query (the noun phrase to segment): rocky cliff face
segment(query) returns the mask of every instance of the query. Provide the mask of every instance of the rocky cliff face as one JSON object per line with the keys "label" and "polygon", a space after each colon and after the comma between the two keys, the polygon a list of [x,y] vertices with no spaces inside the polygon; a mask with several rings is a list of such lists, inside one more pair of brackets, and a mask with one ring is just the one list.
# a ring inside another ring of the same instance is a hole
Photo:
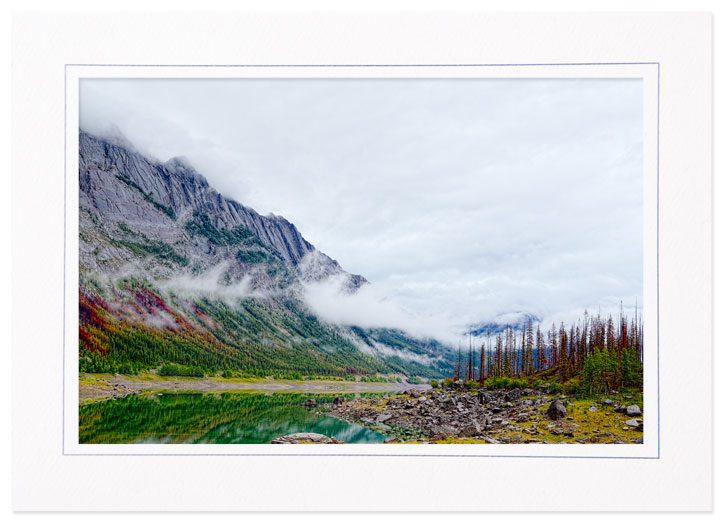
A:
{"label": "rocky cliff face", "polygon": [[80,259],[82,268],[103,274],[112,274],[132,265],[156,277],[169,277],[183,268],[198,273],[224,262],[228,263],[230,276],[237,279],[252,272],[254,264],[266,261],[281,263],[302,281],[314,281],[343,275],[348,289],[355,289],[366,282],[363,277],[346,273],[335,260],[318,251],[303,237],[294,225],[282,217],[261,215],[251,209],[221,195],[209,185],[205,178],[182,158],[175,158],[165,163],[154,161],[134,151],[126,142],[98,138],[82,131],[80,137]]}
{"label": "rocky cliff face", "polygon": [[265,377],[274,374],[293,379],[308,375],[393,374],[438,376],[451,362],[442,358],[443,347],[434,341],[420,341],[394,330],[367,330],[330,324],[312,314],[305,303],[304,284],[331,279],[345,293],[353,293],[367,282],[363,277],[345,272],[337,262],[314,248],[287,219],[263,215],[219,194],[189,163],[179,157],[164,163],[140,155],[124,140],[104,139],[80,132],[79,252],[80,272],[80,371],[134,373],[172,363],[203,374],[236,373]]}

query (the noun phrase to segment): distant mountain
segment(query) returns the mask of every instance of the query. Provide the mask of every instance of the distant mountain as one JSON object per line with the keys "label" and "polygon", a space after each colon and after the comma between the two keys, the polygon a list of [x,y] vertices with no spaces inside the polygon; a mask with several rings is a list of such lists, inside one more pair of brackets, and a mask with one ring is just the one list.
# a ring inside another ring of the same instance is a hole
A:
{"label": "distant mountain", "polygon": [[513,312],[515,313],[503,314],[498,316],[490,321],[481,323],[473,326],[471,332],[475,336],[493,335],[504,332],[507,328],[511,328],[515,331],[524,331],[529,323],[536,324],[541,322],[541,318],[529,313],[523,312]]}
{"label": "distant mountain", "polygon": [[207,374],[226,370],[255,375],[305,375],[388,374],[439,376],[450,368],[449,349],[433,341],[422,341],[396,330],[370,330],[332,325],[314,316],[304,303],[304,285],[333,278],[343,293],[353,293],[368,282],[364,277],[346,272],[336,261],[312,246],[288,219],[272,215],[264,216],[218,193],[183,157],[161,162],[142,156],[120,135],[106,139],[81,131],[79,154],[80,369],[91,371],[137,371],[171,363],[204,369]]}

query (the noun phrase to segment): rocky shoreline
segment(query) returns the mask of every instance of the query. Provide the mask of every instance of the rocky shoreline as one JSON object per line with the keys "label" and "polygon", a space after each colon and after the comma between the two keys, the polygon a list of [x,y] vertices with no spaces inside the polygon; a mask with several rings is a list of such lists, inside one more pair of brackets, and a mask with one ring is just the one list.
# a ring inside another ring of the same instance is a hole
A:
{"label": "rocky shoreline", "polygon": [[561,394],[552,394],[540,390],[516,388],[512,390],[492,390],[467,391],[447,390],[411,391],[382,397],[357,399],[350,401],[341,400],[326,407],[327,415],[364,426],[388,436],[385,442],[428,443],[453,443],[464,442],[497,444],[522,443],[642,443],[644,422],[641,407],[632,402],[632,396],[614,393],[607,398],[580,400]]}

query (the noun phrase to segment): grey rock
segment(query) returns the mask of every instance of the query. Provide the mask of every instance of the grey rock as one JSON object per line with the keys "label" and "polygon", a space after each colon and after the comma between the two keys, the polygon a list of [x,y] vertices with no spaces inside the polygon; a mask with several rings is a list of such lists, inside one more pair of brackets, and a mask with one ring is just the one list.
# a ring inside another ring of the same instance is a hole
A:
{"label": "grey rock", "polygon": [[294,433],[277,438],[271,441],[271,444],[292,444],[309,443],[332,444],[342,443],[335,438],[316,433]]}
{"label": "grey rock", "polygon": [[637,405],[631,405],[626,407],[626,414],[629,416],[641,416],[642,412],[639,406]]}
{"label": "grey rock", "polygon": [[557,420],[568,416],[567,411],[560,399],[557,399],[552,402],[547,410],[546,414],[549,419]]}
{"label": "grey rock", "polygon": [[386,421],[387,421],[393,417],[393,415],[391,414],[380,414],[376,419],[375,421],[378,423],[383,423]]}
{"label": "grey rock", "polygon": [[475,436],[480,434],[482,430],[481,425],[476,420],[472,421],[466,426],[462,430],[459,435],[463,437],[470,437]]}
{"label": "grey rock", "polygon": [[504,397],[505,400],[510,402],[519,400],[521,397],[521,391],[519,388],[515,388],[507,393]]}
{"label": "grey rock", "polygon": [[430,440],[441,440],[455,437],[458,435],[458,431],[454,427],[447,425],[442,425],[438,426],[433,426],[430,430]]}

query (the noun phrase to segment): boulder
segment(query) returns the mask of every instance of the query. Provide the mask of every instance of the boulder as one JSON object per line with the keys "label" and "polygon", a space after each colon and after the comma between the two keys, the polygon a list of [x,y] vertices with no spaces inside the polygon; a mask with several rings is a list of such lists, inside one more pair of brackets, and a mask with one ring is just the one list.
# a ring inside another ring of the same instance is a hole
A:
{"label": "boulder", "polygon": [[505,401],[510,402],[519,400],[521,397],[521,391],[519,388],[515,388],[507,393],[504,397]]}
{"label": "boulder", "polygon": [[393,415],[391,414],[381,414],[375,419],[376,423],[383,423],[393,417]]}
{"label": "boulder", "polygon": [[473,420],[468,425],[463,428],[459,435],[462,437],[470,437],[480,435],[481,431],[481,426],[478,421]]}
{"label": "boulder", "polygon": [[546,414],[549,419],[556,420],[566,417],[568,414],[566,409],[561,400],[555,399],[550,405],[547,410]]}
{"label": "boulder", "polygon": [[341,397],[337,396],[333,399],[333,405],[335,405],[335,406],[343,404],[344,400]]}
{"label": "boulder", "polygon": [[337,444],[341,443],[335,438],[316,433],[294,433],[277,438],[271,441],[271,444],[305,444],[309,443],[330,444]]}
{"label": "boulder", "polygon": [[627,416],[641,416],[642,412],[639,406],[637,405],[631,405],[626,407],[626,412]]}
{"label": "boulder", "polygon": [[316,407],[317,405],[316,401],[314,399],[310,398],[309,398],[302,403],[303,406],[308,407]]}
{"label": "boulder", "polygon": [[435,440],[441,440],[455,437],[458,435],[458,431],[454,428],[448,425],[437,425],[430,428],[430,439]]}

